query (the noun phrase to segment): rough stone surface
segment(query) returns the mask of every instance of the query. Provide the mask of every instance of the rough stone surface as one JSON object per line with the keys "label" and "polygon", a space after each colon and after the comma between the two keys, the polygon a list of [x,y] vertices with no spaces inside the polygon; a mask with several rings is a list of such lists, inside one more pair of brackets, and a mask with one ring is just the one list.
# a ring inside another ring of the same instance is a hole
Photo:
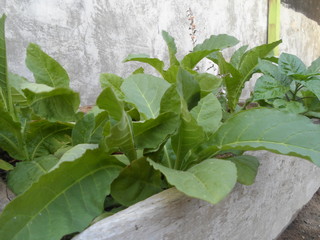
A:
{"label": "rough stone surface", "polygon": [[215,240],[237,240],[241,239],[252,240],[268,240],[275,239],[291,221],[293,216],[308,202],[320,186],[320,170],[308,161],[297,158],[273,154],[265,151],[259,151],[249,153],[260,158],[261,166],[255,183],[251,186],[238,185],[228,197],[217,205],[212,205],[203,201],[190,198],[174,189],[167,190],[93,225],[73,239],[76,240],[85,240],[89,239],[102,240],[147,240],[151,239],[156,240],[192,240],[196,239]]}
{"label": "rough stone surface", "polygon": [[195,18],[198,44],[213,34],[225,33],[236,37],[240,40],[242,45],[248,44],[252,47],[266,42],[267,26],[267,0],[225,0],[207,1],[179,0],[175,1],[167,0],[141,0],[137,1],[125,0],[121,1],[115,0],[45,0],[0,0],[1,11],[8,15],[6,28],[8,53],[8,64],[11,71],[32,80],[32,75],[25,66],[25,50],[29,42],[34,42],[40,45],[42,49],[59,61],[66,69],[70,76],[72,86],[76,91],[80,91],[83,105],[93,105],[100,90],[99,83],[99,75],[103,72],[110,72],[126,77],[141,64],[122,63],[123,59],[130,53],[145,53],[151,56],[167,59],[167,50],[161,35],[161,30],[166,30],[175,37],[180,57],[192,49],[192,42],[190,38],[189,22],[186,10],[191,9]]}
{"label": "rough stone surface", "polygon": [[0,179],[0,214],[4,208],[10,201],[10,199],[13,199],[14,197],[13,193],[7,188],[4,182]]}

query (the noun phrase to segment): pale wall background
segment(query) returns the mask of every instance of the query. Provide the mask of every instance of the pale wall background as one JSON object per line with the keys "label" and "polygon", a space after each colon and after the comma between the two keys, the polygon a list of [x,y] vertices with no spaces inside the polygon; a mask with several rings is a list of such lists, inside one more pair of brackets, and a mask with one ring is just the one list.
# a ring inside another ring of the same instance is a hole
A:
{"label": "pale wall background", "polygon": [[267,28],[267,0],[181,0],[174,1],[168,0],[63,0],[0,0],[0,5],[8,16],[6,25],[9,66],[11,71],[32,79],[32,75],[25,66],[25,49],[30,41],[39,44],[42,49],[59,61],[66,69],[70,76],[72,87],[81,93],[82,104],[93,104],[100,90],[99,83],[99,75],[103,72],[111,72],[125,77],[139,65],[121,62],[129,53],[145,53],[151,56],[162,58],[166,57],[166,48],[161,36],[161,30],[167,30],[175,39],[181,56],[192,49],[187,11],[190,7],[194,15],[197,30],[198,43],[213,34],[227,33],[236,37],[244,44],[255,45],[265,43]]}
{"label": "pale wall background", "polygon": [[[122,63],[123,59],[130,53],[145,53],[154,57],[167,58],[165,45],[161,35],[161,30],[166,30],[175,37],[179,52],[178,56],[185,54],[192,49],[187,11],[190,7],[195,17],[198,43],[213,34],[227,33],[236,37],[242,42],[236,47],[247,44],[252,47],[256,45],[265,43],[267,38],[267,0],[164,0],[21,0],[0,0],[0,12],[8,15],[6,27],[8,54],[8,62],[10,71],[32,79],[32,75],[25,66],[25,50],[30,41],[39,44],[42,49],[59,61],[66,69],[71,79],[71,87],[81,93],[82,105],[94,104],[96,98],[100,91],[99,82],[99,74],[105,72],[110,72],[126,77],[136,68],[141,65],[133,63]],[[320,29],[319,25],[303,15],[283,6],[282,11],[282,36],[284,43],[280,49],[300,55],[308,64],[313,59],[320,55],[319,42],[314,40],[319,35]]]}

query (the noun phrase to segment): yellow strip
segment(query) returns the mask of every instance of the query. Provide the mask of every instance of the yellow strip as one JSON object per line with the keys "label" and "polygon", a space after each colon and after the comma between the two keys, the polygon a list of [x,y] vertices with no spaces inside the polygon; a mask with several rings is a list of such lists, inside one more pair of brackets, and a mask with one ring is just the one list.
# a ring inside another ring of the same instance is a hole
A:
{"label": "yellow strip", "polygon": [[[280,39],[280,16],[281,0],[269,0],[269,4],[268,23],[268,43],[271,43],[276,41]],[[277,57],[279,54],[279,49],[277,46],[274,50],[274,53]]]}

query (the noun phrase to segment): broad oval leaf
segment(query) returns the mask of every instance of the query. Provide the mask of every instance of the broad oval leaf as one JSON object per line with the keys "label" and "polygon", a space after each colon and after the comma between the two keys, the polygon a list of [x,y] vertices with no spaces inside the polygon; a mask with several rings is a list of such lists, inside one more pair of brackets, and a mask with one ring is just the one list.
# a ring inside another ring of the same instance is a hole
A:
{"label": "broad oval leaf", "polygon": [[121,86],[123,82],[123,78],[121,78],[121,77],[111,73],[104,73],[100,75],[100,82],[102,89],[106,88],[107,87],[111,87],[119,99],[123,99],[124,97],[124,95],[121,90]]}
{"label": "broad oval leaf", "polygon": [[21,124],[17,122],[14,121],[8,112],[4,111],[0,108],[0,145],[2,149],[8,152],[10,156],[18,160],[24,160],[28,159],[28,153],[25,148],[23,138],[23,136],[21,132]]}
{"label": "broad oval leaf", "polygon": [[161,184],[161,172],[157,171],[147,162],[145,158],[141,158],[134,161],[128,166],[122,170],[118,177],[114,180],[111,186],[111,195],[120,203],[125,206],[129,206],[145,199],[161,191],[162,191]]}
{"label": "broad oval leaf", "polygon": [[222,78],[220,78],[212,74],[206,73],[199,73],[201,74],[197,74],[194,76],[195,80],[197,80],[199,84],[201,92],[201,98],[202,98],[216,90],[221,86],[222,82]]}
{"label": "broad oval leaf", "polygon": [[194,51],[209,50],[221,50],[225,48],[231,47],[239,43],[239,39],[238,41],[235,37],[230,36],[226,34],[221,34],[217,35],[212,35],[202,43],[197,45],[194,47]]}
{"label": "broad oval leaf", "polygon": [[155,118],[159,114],[160,106],[161,99],[165,91],[169,88],[170,84],[164,80],[164,79],[145,74],[136,74],[132,75],[125,79],[121,87],[122,90],[125,94],[126,98],[125,100],[135,105],[140,113],[143,113],[144,119]]}
{"label": "broad oval leaf", "polygon": [[225,122],[217,131],[214,135],[211,142],[212,148],[214,151],[218,148],[222,150],[232,149],[249,150],[268,150],[277,153],[305,158],[320,166],[320,161],[319,157],[320,151],[320,126],[312,123],[311,120],[303,116],[279,111],[280,110],[260,108],[239,112]]}
{"label": "broad oval leaf", "polygon": [[297,56],[290,54],[286,53],[282,53],[279,58],[278,65],[279,63],[279,68],[282,73],[289,75],[299,74],[303,74],[306,70],[306,66],[305,65]]}
{"label": "broad oval leaf", "polygon": [[168,168],[161,165],[149,159],[148,160],[151,165],[156,169],[162,172],[165,176],[168,182],[174,186],[180,191],[189,196],[192,197],[204,200],[210,203],[215,204],[224,199],[231,191],[235,185],[237,180],[237,170],[235,164],[229,161],[214,159],[208,159],[192,167],[186,171],[181,171]]}
{"label": "broad oval leaf", "polygon": [[205,97],[200,100],[197,106],[192,109],[190,113],[194,118],[198,124],[200,126],[201,126],[206,133],[212,133],[219,127],[221,119],[222,119],[222,110],[221,105],[218,99],[211,93]]}
{"label": "broad oval leaf", "polygon": [[178,126],[179,122],[179,118],[177,114],[172,112],[165,112],[167,113],[160,114],[157,118],[153,119],[149,119],[144,122],[133,122],[133,128],[135,143],[136,147],[141,149],[148,148],[157,148],[168,139],[169,136],[173,134],[176,130]]}
{"label": "broad oval leaf", "polygon": [[52,88],[42,84],[28,83],[23,86],[23,90],[28,100],[28,102],[35,114],[50,121],[66,121],[64,122],[73,121],[76,119],[76,113],[79,107],[80,103],[80,99],[79,94],[70,89],[66,88]]}
{"label": "broad oval leaf", "polygon": [[85,115],[82,118],[77,121],[72,131],[72,144],[75,145],[85,143],[90,143],[92,133],[95,127],[95,118],[93,113],[89,113]]}
{"label": "broad oval leaf", "polygon": [[189,70],[190,69],[192,70],[200,61],[211,53],[215,51],[217,51],[217,49],[212,49],[214,50],[200,50],[192,52],[186,55],[181,61],[181,66],[184,68]]}
{"label": "broad oval leaf", "polygon": [[51,168],[56,165],[59,159],[53,155],[49,155],[37,158],[32,161],[17,162],[15,169],[9,173],[8,178],[8,186],[17,196],[24,192],[35,182],[44,174],[48,173]]}
{"label": "broad oval leaf", "polygon": [[56,88],[69,88],[69,79],[68,75],[66,71],[58,62],[41,50],[40,46],[30,43],[27,49],[27,53],[26,64],[29,69],[33,74],[36,81],[36,83],[43,84]]}
{"label": "broad oval leaf", "polygon": [[196,121],[190,113],[185,109],[181,114],[180,125],[175,135],[171,139],[172,147],[176,155],[177,159],[174,168],[177,169],[183,169],[184,165],[189,164],[185,161],[191,153],[192,149],[196,148],[205,138],[205,134],[202,127],[199,126]]}
{"label": "broad oval leaf", "polygon": [[181,97],[183,97],[188,106],[189,111],[191,109],[198,104],[198,102],[200,99],[200,88],[199,84],[195,79],[193,75],[192,75],[187,71],[180,67],[178,72],[177,79],[177,90]]}
{"label": "broad oval leaf", "polygon": [[137,156],[134,144],[133,132],[132,127],[132,122],[130,118],[126,112],[125,113],[123,102],[119,101],[112,89],[110,87],[106,87],[101,93],[97,100],[97,104],[100,108],[105,109],[108,113],[110,120],[105,124],[104,129],[105,140],[106,144],[111,151],[120,151],[124,153],[131,161],[135,160]]}
{"label": "broad oval leaf", "polygon": [[114,158],[106,155],[99,150],[88,150],[83,156],[71,162],[66,162],[62,164],[56,169],[44,175],[24,193],[16,198],[8,204],[0,216],[0,234],[3,239],[10,240],[27,240],[60,239],[63,235],[74,232],[82,231],[91,222],[93,218],[99,215],[103,210],[105,196],[110,193],[110,187],[111,183],[118,175],[123,166]]}
{"label": "broad oval leaf", "polygon": [[242,156],[237,156],[230,158],[227,159],[235,164],[237,169],[237,181],[242,184],[247,185],[251,185],[254,183],[258,170],[259,165],[259,161],[256,157],[247,155],[240,155]]}
{"label": "broad oval leaf", "polygon": [[66,123],[59,123],[61,122],[54,123],[43,120],[35,121],[30,123],[27,127],[25,135],[26,147],[28,152],[29,160],[32,160],[38,157],[54,154],[58,149],[70,143],[71,141],[71,133],[73,125]]}
{"label": "broad oval leaf", "polygon": [[230,62],[235,68],[239,68],[239,66],[241,62],[242,58],[246,51],[248,47],[248,45],[245,45],[241,47],[234,52],[230,60]]}
{"label": "broad oval leaf", "polygon": [[257,81],[254,88],[254,101],[260,100],[263,99],[271,99],[280,97],[281,99],[290,89],[290,85],[284,84],[278,80],[272,77],[267,75],[262,75]]}

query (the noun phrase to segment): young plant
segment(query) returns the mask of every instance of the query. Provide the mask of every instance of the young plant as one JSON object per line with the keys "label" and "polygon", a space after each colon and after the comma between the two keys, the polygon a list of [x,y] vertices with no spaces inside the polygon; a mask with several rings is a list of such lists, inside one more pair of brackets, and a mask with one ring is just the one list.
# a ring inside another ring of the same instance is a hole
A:
{"label": "young plant", "polygon": [[[263,149],[278,153],[302,157],[320,165],[319,157],[320,149],[320,127],[314,124],[306,117],[279,111],[275,109],[259,108],[233,113],[226,121],[222,121],[222,106],[215,95],[222,83],[221,78],[207,73],[198,73],[192,69],[203,58],[215,52],[219,55],[221,50],[238,42],[235,38],[225,35],[212,36],[194,49],[180,61],[175,56],[177,50],[173,39],[168,33],[162,32],[169,49],[170,65],[165,71],[163,61],[143,55],[130,55],[125,61],[139,61],[148,63],[158,70],[162,77],[157,77],[142,73],[140,69],[125,79],[112,74],[102,74],[101,79],[103,90],[97,99],[97,107],[77,121],[72,131],[72,147],[66,151],[54,166],[8,205],[0,216],[0,235],[5,239],[60,239],[64,234],[82,231],[97,216],[103,212],[106,197],[108,195],[106,204],[129,206],[169,187],[175,187],[189,196],[205,200],[214,204],[222,200],[233,188],[237,182],[248,185],[253,183],[260,163],[255,157],[242,155],[243,151]],[[259,49],[258,54],[247,53],[249,59],[242,63],[242,77],[237,79],[232,75],[232,84],[227,83],[230,78],[224,79],[233,102],[238,98],[239,87],[235,84],[236,80],[243,84],[254,70],[252,62],[261,55]],[[266,45],[270,53],[270,47],[275,45]],[[232,103],[230,109],[236,106]],[[224,60],[224,65],[229,66]]]}
{"label": "young plant", "polygon": [[304,114],[304,115],[312,117],[320,117],[319,109],[320,105],[320,58],[317,59],[307,68],[303,62],[297,57],[293,55],[285,53],[282,53],[278,59],[277,64],[269,61],[261,60],[259,64],[259,69],[263,74],[257,81],[254,90],[253,97],[253,101],[257,101],[262,105],[270,105],[276,108],[286,111]]}
{"label": "young plant", "polygon": [[[0,148],[8,152],[11,157],[22,162],[17,163],[16,167],[10,166],[11,171],[8,176],[8,184],[15,194],[19,194],[24,191],[43,174],[48,172],[50,168],[56,164],[59,158],[56,152],[60,151],[70,143],[73,124],[67,122],[76,120],[80,100],[79,95],[69,88],[69,78],[66,72],[61,65],[45,53],[35,44],[30,44],[27,49],[27,55],[26,62],[27,66],[33,74],[35,79],[35,83],[31,82],[24,78],[15,74],[10,73],[7,66],[5,35],[5,14],[0,19],[0,100]],[[0,168],[8,168],[6,166]]]}

